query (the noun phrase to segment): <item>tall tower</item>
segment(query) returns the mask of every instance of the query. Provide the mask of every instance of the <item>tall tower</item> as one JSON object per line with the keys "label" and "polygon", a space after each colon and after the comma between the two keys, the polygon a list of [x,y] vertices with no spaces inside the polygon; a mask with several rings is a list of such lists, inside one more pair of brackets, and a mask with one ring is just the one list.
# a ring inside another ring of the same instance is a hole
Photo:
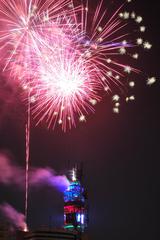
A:
{"label": "tall tower", "polygon": [[77,167],[71,171],[70,182],[70,184],[68,188],[64,193],[64,228],[70,230],[75,230],[80,233],[84,232],[87,226],[88,219],[87,202],[87,195],[81,181],[82,179],[82,170],[77,169]]}

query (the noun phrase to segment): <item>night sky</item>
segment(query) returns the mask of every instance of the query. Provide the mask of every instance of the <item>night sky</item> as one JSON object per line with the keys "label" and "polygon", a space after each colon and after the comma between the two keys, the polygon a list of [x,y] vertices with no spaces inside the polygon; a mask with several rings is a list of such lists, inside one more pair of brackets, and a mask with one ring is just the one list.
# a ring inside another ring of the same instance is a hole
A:
{"label": "night sky", "polygon": [[[64,134],[59,127],[52,131],[43,126],[34,127],[34,122],[32,122],[31,135],[31,160],[30,165],[35,167],[44,167],[48,166],[54,169],[60,174],[65,172],[76,163],[83,162],[84,168],[84,181],[88,190],[89,202],[89,227],[88,232],[91,240],[108,239],[153,239],[158,239],[158,230],[159,230],[157,209],[158,205],[159,177],[159,153],[160,145],[159,141],[160,131],[160,113],[159,109],[160,100],[159,65],[160,43],[159,20],[160,7],[158,1],[140,1],[135,1],[135,10],[144,17],[144,25],[148,26],[146,34],[147,40],[153,43],[153,48],[139,60],[139,67],[144,71],[150,75],[156,76],[158,80],[153,86],[147,87],[143,76],[137,76],[136,86],[134,91],[136,99],[134,103],[122,104],[119,115],[112,114],[112,104],[110,96],[105,96],[103,101],[96,106],[96,113],[89,116],[86,123],[79,123],[76,128]],[[25,116],[24,106],[20,102],[20,98],[15,90],[10,88],[6,83],[6,79],[1,77],[0,96],[0,152],[5,151],[9,152],[13,162],[20,166],[25,167],[25,132],[24,128]],[[29,196],[29,215],[28,220],[29,226],[33,229],[39,226],[49,225],[50,226],[59,226],[63,225],[63,194],[52,187],[41,187],[30,191]],[[24,212],[24,192],[13,185],[7,187],[1,184],[0,187],[0,203],[7,202],[12,205],[19,211]]]}

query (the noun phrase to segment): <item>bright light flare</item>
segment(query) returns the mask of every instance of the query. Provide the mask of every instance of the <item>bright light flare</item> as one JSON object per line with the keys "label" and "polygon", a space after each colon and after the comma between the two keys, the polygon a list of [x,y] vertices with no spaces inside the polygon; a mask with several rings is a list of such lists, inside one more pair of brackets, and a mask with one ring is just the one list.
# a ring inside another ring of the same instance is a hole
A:
{"label": "bright light flare", "polygon": [[29,230],[27,225],[27,223],[24,227],[23,231],[26,232],[30,231]]}
{"label": "bright light flare", "polygon": [[100,100],[98,93],[98,88],[100,84],[98,84],[95,72],[78,51],[66,47],[61,53],[58,48],[54,55],[48,55],[47,62],[40,58],[37,74],[33,83],[34,87],[32,92],[35,96],[36,102],[33,106],[33,110],[32,112],[35,118],[39,118],[39,121],[43,121],[44,119],[48,122],[48,126],[53,127],[57,120],[62,126],[63,130],[66,130],[66,128],[76,124],[76,115],[79,117],[84,114],[87,114],[89,110],[94,111],[91,101],[91,99],[96,99],[96,102]]}

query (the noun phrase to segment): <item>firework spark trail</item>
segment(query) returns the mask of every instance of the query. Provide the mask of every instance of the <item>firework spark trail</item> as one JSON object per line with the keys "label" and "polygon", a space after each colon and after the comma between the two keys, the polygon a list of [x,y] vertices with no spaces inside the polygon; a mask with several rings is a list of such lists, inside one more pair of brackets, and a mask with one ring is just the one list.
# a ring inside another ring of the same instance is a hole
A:
{"label": "firework spark trail", "polygon": [[[27,115],[26,132],[26,162],[25,179],[25,217],[27,223],[28,211],[28,197],[29,191],[28,193],[29,187],[29,167],[30,151],[30,101],[28,101],[28,104]],[[28,97],[28,100],[30,99],[30,94]]]}

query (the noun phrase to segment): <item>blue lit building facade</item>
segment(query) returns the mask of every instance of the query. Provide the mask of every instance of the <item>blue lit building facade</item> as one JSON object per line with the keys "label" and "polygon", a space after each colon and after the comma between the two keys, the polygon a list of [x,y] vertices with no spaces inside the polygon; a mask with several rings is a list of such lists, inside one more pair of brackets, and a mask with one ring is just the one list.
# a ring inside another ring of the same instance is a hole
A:
{"label": "blue lit building facade", "polygon": [[80,178],[79,180],[77,176],[77,171],[78,170],[74,169],[72,171],[72,176],[69,187],[68,188],[64,193],[64,228],[70,230],[75,230],[79,232],[84,232],[87,226],[88,220],[87,201],[86,193],[84,188],[81,183]]}

